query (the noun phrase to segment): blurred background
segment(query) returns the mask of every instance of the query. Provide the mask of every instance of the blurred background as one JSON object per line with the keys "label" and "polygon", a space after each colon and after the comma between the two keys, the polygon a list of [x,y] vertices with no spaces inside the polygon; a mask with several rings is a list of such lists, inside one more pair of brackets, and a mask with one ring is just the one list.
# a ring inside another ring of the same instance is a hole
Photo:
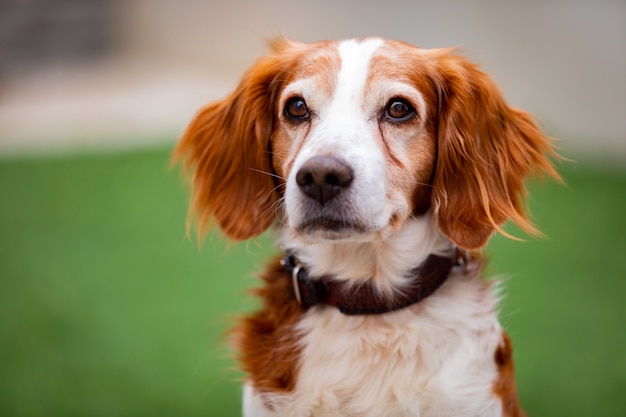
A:
{"label": "blurred background", "polygon": [[407,41],[427,48],[458,46],[497,81],[509,103],[535,114],[569,160],[558,165],[568,185],[531,183],[531,209],[546,238],[517,242],[496,237],[487,250],[493,256],[489,273],[506,278],[506,292],[501,318],[514,341],[520,397],[530,415],[571,416],[626,416],[626,315],[625,292],[626,208],[626,2],[621,0],[577,1],[341,1],[292,1],[0,0],[0,416],[239,415],[240,386],[225,334],[239,312],[254,308],[255,302],[243,293],[256,283],[254,273],[275,250],[270,236],[231,247],[215,232],[201,245],[185,236],[187,191],[178,169],[169,169],[169,152],[197,108],[228,93],[248,66],[265,51],[266,39],[281,34],[302,41],[375,35]]}

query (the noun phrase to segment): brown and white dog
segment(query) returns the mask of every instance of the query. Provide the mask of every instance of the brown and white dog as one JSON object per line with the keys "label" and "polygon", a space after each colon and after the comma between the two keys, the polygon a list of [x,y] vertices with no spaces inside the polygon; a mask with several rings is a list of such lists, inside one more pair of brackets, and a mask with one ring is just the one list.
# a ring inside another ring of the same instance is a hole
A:
{"label": "brown and white dog", "polygon": [[490,78],[451,49],[424,50],[405,43],[374,38],[301,44],[281,38],[273,42],[270,55],[260,59],[245,75],[231,96],[200,109],[174,152],[192,175],[192,209],[203,232],[213,218],[228,237],[238,240],[254,237],[273,226],[285,256],[269,265],[257,294],[263,301],[259,311],[244,319],[236,332],[240,363],[246,374],[244,416],[391,416],[520,416],[513,371],[511,343],[497,320],[497,290],[480,277],[481,263],[478,252],[504,221],[511,220],[527,231],[535,232],[524,213],[524,177],[544,172],[558,178],[548,159],[554,151],[529,114],[509,107]]}

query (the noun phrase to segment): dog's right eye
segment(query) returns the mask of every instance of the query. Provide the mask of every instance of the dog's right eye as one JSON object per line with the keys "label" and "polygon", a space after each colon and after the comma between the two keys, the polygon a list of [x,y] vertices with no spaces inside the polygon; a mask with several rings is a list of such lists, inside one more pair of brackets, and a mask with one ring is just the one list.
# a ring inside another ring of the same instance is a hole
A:
{"label": "dog's right eye", "polygon": [[389,101],[386,107],[385,113],[385,117],[390,121],[397,123],[401,123],[406,121],[412,118],[416,113],[415,109],[411,106],[407,100],[400,98],[394,98]]}
{"label": "dog's right eye", "polygon": [[292,121],[297,122],[308,120],[310,116],[310,113],[305,101],[302,97],[293,97],[288,100],[285,105],[284,112],[285,117]]}

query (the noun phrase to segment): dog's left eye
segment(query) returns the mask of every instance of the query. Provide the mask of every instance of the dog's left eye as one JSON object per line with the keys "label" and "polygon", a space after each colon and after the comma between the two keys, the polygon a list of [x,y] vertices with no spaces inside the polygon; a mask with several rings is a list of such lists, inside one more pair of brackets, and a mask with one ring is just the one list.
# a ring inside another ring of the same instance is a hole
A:
{"label": "dog's left eye", "polygon": [[284,115],[289,119],[296,122],[303,121],[308,119],[310,115],[309,110],[303,98],[299,97],[293,97],[286,102],[284,110]]}
{"label": "dog's left eye", "polygon": [[413,117],[416,113],[415,109],[404,99],[398,98],[394,98],[389,101],[386,107],[385,112],[385,117],[390,120],[394,122],[403,122]]}

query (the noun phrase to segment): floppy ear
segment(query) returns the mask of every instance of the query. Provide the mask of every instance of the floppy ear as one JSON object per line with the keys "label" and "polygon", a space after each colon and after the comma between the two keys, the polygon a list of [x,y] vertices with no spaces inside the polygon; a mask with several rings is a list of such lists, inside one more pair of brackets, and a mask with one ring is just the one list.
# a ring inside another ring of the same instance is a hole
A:
{"label": "floppy ear", "polygon": [[439,91],[440,101],[438,128],[438,153],[433,192],[433,203],[438,224],[442,232],[458,246],[467,249],[476,249],[485,245],[494,230],[502,231],[499,226],[509,218],[528,233],[538,233],[524,213],[525,193],[524,180],[527,175],[545,172],[558,179],[558,175],[550,163],[548,156],[555,155],[550,145],[550,140],[537,128],[530,114],[508,107],[498,89],[489,77],[463,58],[446,51],[440,51],[436,59],[438,67],[434,78]]}
{"label": "floppy ear", "polygon": [[287,48],[287,41],[276,41],[273,45],[273,54],[260,60],[245,74],[237,88],[225,99],[205,106],[195,116],[183,135],[174,152],[174,161],[183,160],[185,170],[191,173],[191,202],[190,213],[195,212],[197,218],[199,233],[205,232],[213,216],[225,234],[234,239],[243,240],[260,234],[270,226],[276,216],[273,206],[277,199],[273,174],[269,141],[273,126],[274,100],[282,80],[281,74],[286,64],[279,50]]}

